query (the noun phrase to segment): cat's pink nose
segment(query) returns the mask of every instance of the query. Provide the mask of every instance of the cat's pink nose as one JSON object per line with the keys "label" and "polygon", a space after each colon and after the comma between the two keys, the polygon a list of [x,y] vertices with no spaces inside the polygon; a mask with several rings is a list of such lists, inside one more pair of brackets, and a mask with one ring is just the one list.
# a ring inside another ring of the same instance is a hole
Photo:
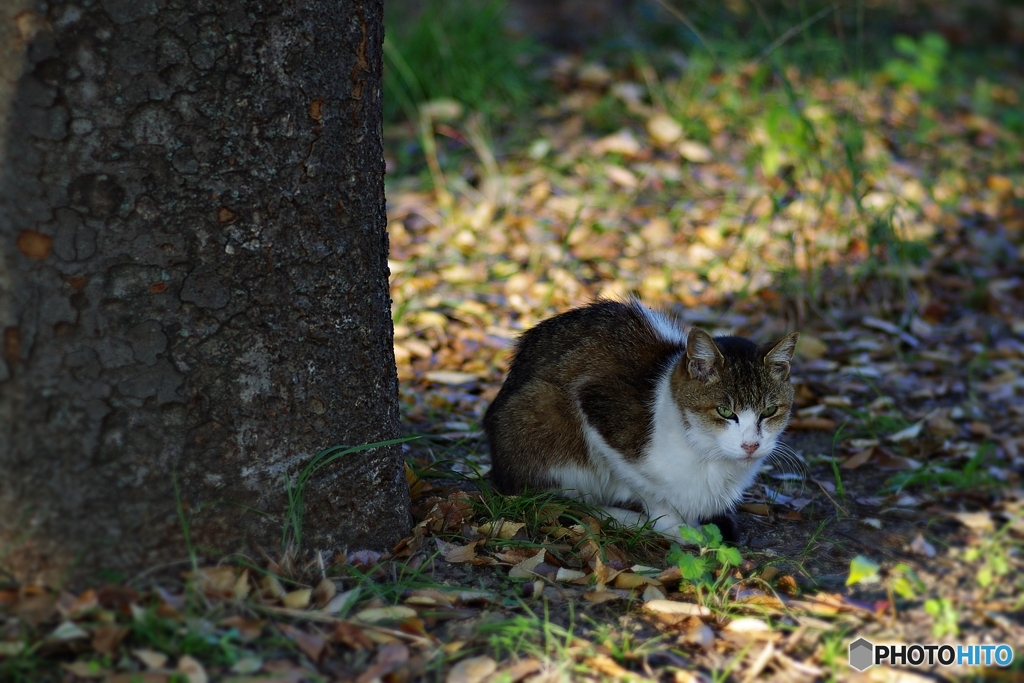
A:
{"label": "cat's pink nose", "polygon": [[759,447],[760,443],[742,443],[741,447],[748,455],[752,455],[756,452]]}

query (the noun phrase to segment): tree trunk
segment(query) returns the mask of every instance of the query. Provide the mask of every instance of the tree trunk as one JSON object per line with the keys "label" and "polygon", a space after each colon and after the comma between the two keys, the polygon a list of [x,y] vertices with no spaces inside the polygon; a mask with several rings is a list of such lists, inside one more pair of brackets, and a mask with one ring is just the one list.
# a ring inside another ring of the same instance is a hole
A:
{"label": "tree trunk", "polygon": [[[0,9],[0,440],[0,567],[28,580],[88,579],[101,569],[130,573],[187,558],[186,525],[192,546],[222,552],[279,551],[287,509],[285,476],[295,476],[318,450],[338,443],[353,446],[394,438],[399,429],[388,281],[381,124],[382,0],[308,0],[258,3],[245,0],[105,0],[64,4],[7,0]],[[396,445],[349,455],[320,470],[306,491],[303,549],[388,548],[409,529],[408,494]]]}

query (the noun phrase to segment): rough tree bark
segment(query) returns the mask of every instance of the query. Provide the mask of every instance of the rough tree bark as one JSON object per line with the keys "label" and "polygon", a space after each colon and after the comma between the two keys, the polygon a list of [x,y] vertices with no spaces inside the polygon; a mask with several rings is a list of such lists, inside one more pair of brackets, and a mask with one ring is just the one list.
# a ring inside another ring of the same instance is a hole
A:
{"label": "rough tree bark", "polygon": [[[68,3],[6,0],[0,4],[0,453],[0,566],[26,579],[56,581],[71,567],[80,579],[101,568],[129,572],[186,557],[172,482],[176,478],[193,545],[227,551],[279,548],[286,504],[283,481],[326,445],[371,443],[397,436],[399,426],[388,287],[381,128],[382,0],[302,0],[298,2],[237,0],[80,0]],[[360,453],[322,470],[307,491],[303,544],[306,550],[389,546],[409,529],[408,495],[396,446]]]}

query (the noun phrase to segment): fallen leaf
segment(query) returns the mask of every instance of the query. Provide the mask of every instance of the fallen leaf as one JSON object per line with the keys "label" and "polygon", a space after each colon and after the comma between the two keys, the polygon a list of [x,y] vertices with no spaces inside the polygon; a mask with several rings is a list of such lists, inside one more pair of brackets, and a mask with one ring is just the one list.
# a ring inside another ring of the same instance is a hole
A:
{"label": "fallen leaf", "polygon": [[703,624],[699,624],[688,630],[684,637],[685,642],[706,649],[711,648],[714,643],[715,637],[713,630],[708,626]]}
{"label": "fallen leaf", "polygon": [[623,592],[619,592],[610,590],[603,590],[584,593],[582,597],[590,603],[597,604],[625,599],[628,594]]}
{"label": "fallen leaf", "polygon": [[667,146],[675,142],[681,138],[683,134],[683,128],[681,124],[672,117],[665,113],[658,113],[648,120],[646,126],[648,132],[651,137],[658,145]]}
{"label": "fallen leaf", "polygon": [[707,146],[692,140],[684,140],[679,143],[677,149],[680,155],[683,159],[692,163],[703,164],[711,161],[713,157],[712,151]]}
{"label": "fallen leaf", "polygon": [[495,660],[488,656],[484,655],[460,661],[453,666],[446,678],[446,683],[480,683],[496,671],[497,667]]}
{"label": "fallen leaf", "polygon": [[555,577],[556,581],[564,583],[572,583],[589,582],[589,576],[583,572],[576,570],[564,568],[558,568]]}
{"label": "fallen leaf", "polygon": [[318,663],[323,654],[327,644],[325,639],[318,634],[304,630],[294,626],[286,624],[281,624],[278,628],[291,640],[295,643],[304,654],[314,663]]}
{"label": "fallen leaf", "polygon": [[61,662],[60,667],[72,674],[76,677],[86,679],[103,678],[109,676],[110,672],[98,665],[98,663],[80,660],[70,662]]}
{"label": "fallen leaf", "polygon": [[919,532],[910,544],[910,550],[916,554],[921,555],[925,557],[932,558],[936,556],[936,550],[933,544],[924,539],[923,535]]}
{"label": "fallen leaf", "polygon": [[535,578],[535,569],[543,562],[546,551],[542,549],[531,557],[520,562],[510,569],[509,574],[510,578]]}
{"label": "fallen leaf", "polygon": [[373,642],[360,627],[350,622],[342,621],[335,624],[333,636],[335,641],[346,645],[354,649],[373,649]]}
{"label": "fallen leaf", "polygon": [[474,542],[464,546],[453,546],[450,550],[444,554],[445,561],[452,563],[460,563],[473,562],[477,557],[476,549],[479,542]]}
{"label": "fallen leaf", "polygon": [[663,589],[655,585],[647,585],[644,589],[641,597],[645,603],[659,599],[665,599],[666,595]]}
{"label": "fallen leaf", "polygon": [[397,621],[416,616],[417,612],[412,608],[404,606],[390,606],[388,607],[378,607],[365,609],[354,615],[354,619],[368,624],[373,624],[388,621]]}
{"label": "fallen leaf", "polygon": [[205,669],[201,663],[190,655],[184,655],[178,660],[177,671],[184,675],[189,683],[207,683],[209,679]]}
{"label": "fallen leaf", "polygon": [[188,572],[184,573],[185,578],[194,581],[197,587],[208,595],[221,597],[231,595],[237,579],[237,573],[234,568],[227,566],[202,568],[194,572]]}
{"label": "fallen leaf", "polygon": [[711,615],[711,611],[706,607],[692,603],[666,600],[653,600],[644,604],[644,609],[648,611],[660,614],[707,617]]}
{"label": "fallen leaf", "polygon": [[281,583],[276,576],[270,575],[266,575],[261,578],[259,583],[262,596],[268,599],[282,599],[287,593]]}
{"label": "fallen leaf", "polygon": [[58,641],[70,641],[74,640],[85,639],[89,637],[88,632],[73,622],[69,621],[64,621],[55,628],[50,634],[48,639]]}
{"label": "fallen leaf", "polygon": [[888,439],[894,442],[899,442],[911,440],[918,438],[925,424],[925,420],[921,420],[889,436]]}
{"label": "fallen leaf", "polygon": [[600,654],[592,657],[588,657],[584,659],[584,664],[594,670],[607,676],[618,678],[625,678],[631,675],[629,671],[620,665],[607,655]]}
{"label": "fallen leaf", "polygon": [[623,129],[618,132],[600,139],[591,146],[591,153],[598,156],[610,153],[620,154],[624,156],[630,157],[638,155],[642,148],[640,144],[630,130]]}
{"label": "fallen leaf", "polygon": [[368,683],[372,681],[379,680],[400,668],[408,661],[410,654],[409,649],[404,643],[389,643],[380,648],[371,666],[356,678],[356,683]]}
{"label": "fallen leaf", "polygon": [[314,589],[312,593],[312,600],[315,607],[322,609],[337,595],[337,586],[335,582],[323,576]]}
{"label": "fallen leaf", "polygon": [[988,532],[994,530],[994,524],[989,512],[957,512],[948,514],[952,517],[959,521],[960,523],[974,531]]}
{"label": "fallen leaf", "polygon": [[304,609],[309,606],[312,593],[312,589],[305,588],[292,591],[285,594],[281,599],[283,605],[291,609]]}
{"label": "fallen leaf", "polygon": [[101,624],[94,629],[91,647],[102,655],[113,656],[118,646],[121,642],[129,633],[129,629],[111,624]]}
{"label": "fallen leaf", "polygon": [[249,580],[249,569],[247,568],[242,570],[232,587],[232,594],[236,600],[243,600],[248,596],[251,590],[251,586]]}
{"label": "fallen leaf", "polygon": [[244,656],[233,664],[230,669],[233,673],[245,675],[259,672],[263,666],[263,662],[261,658],[253,656]]}
{"label": "fallen leaf", "polygon": [[877,583],[880,579],[878,575],[880,565],[872,560],[862,555],[858,555],[851,560],[850,565],[850,569],[846,584],[848,586],[860,583]]}
{"label": "fallen leaf", "polygon": [[875,448],[869,448],[862,450],[846,459],[840,466],[842,469],[855,469],[866,463],[871,459],[875,452]]}
{"label": "fallen leaf", "polygon": [[618,573],[614,580],[614,587],[622,589],[632,589],[647,585],[659,586],[663,585],[658,579],[629,572]]}
{"label": "fallen leaf", "polygon": [[749,617],[742,617],[730,621],[724,628],[726,630],[738,633],[746,633],[763,632],[772,631],[767,623],[760,619]]}
{"label": "fallen leaf", "polygon": [[500,680],[508,681],[508,683],[515,683],[541,670],[542,664],[539,660],[532,658],[528,658],[514,664],[500,673]]}
{"label": "fallen leaf", "polygon": [[130,653],[141,662],[149,669],[162,669],[168,661],[168,656],[160,652],[146,649],[134,649]]}
{"label": "fallen leaf", "polygon": [[425,373],[424,377],[429,381],[439,384],[451,386],[459,386],[474,383],[478,381],[477,375],[458,371],[444,370],[436,370]]}
{"label": "fallen leaf", "polygon": [[485,535],[506,540],[510,540],[527,525],[522,522],[512,522],[502,519],[487,523],[477,528],[478,532]]}

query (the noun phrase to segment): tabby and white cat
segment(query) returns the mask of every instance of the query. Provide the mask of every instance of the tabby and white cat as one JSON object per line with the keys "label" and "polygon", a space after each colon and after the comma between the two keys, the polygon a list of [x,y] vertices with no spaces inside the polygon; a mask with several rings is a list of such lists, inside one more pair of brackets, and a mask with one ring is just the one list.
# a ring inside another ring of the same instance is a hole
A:
{"label": "tabby and white cat", "polygon": [[493,463],[492,476],[498,490],[509,495],[528,489],[556,489],[601,507],[622,524],[631,526],[653,518],[655,530],[678,537],[680,524],[693,526],[730,512],[755,477],[764,458],[772,453],[789,418],[794,392],[788,380],[798,333],[791,333],[778,342],[760,346],[743,337],[712,337],[697,327],[686,330],[638,302],[601,301],[549,318],[524,334],[518,342],[505,383],[483,419]]}

